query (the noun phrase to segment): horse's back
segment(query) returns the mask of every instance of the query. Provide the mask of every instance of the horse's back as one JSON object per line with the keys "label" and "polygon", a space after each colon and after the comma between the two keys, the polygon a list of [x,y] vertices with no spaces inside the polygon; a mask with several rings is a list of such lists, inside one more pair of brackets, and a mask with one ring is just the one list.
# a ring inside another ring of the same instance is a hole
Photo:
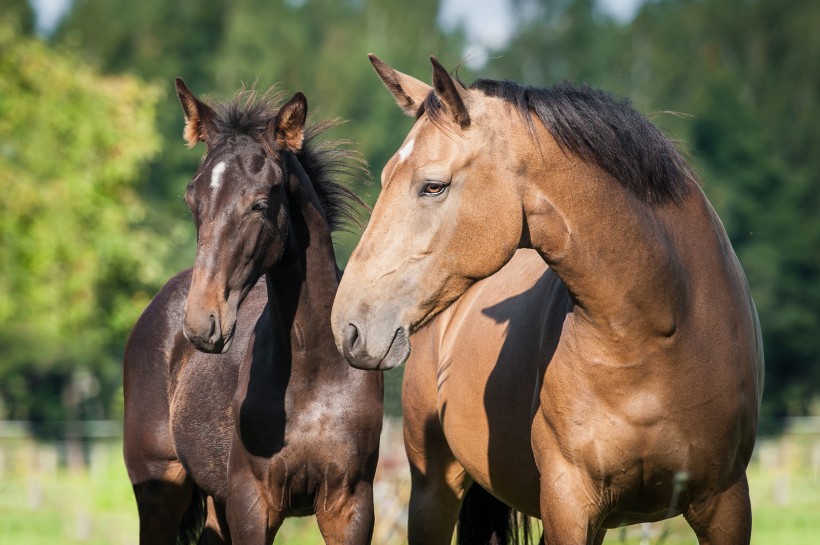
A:
{"label": "horse's back", "polygon": [[[419,383],[418,389],[426,392],[428,411],[437,410],[448,443],[457,459],[478,483],[518,509],[538,516],[538,473],[532,451],[530,432],[531,416],[537,402],[539,380],[557,344],[564,318],[569,309],[569,298],[565,286],[549,269],[541,257],[533,250],[518,250],[510,262],[496,274],[477,283],[413,339],[413,348],[404,380]],[[430,407],[434,395],[436,408]]]}

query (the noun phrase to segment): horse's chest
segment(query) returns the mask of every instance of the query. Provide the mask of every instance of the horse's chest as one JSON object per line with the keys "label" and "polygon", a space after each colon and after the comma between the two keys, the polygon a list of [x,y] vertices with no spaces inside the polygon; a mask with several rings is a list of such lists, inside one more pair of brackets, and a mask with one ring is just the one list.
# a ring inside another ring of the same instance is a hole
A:
{"label": "horse's chest", "polygon": [[[355,430],[350,430],[334,401],[318,400],[314,402],[296,404],[286,403],[284,412],[274,421],[259,422],[252,430],[248,428],[243,431],[242,442],[247,452],[256,459],[261,471],[268,473],[278,486],[289,485],[293,490],[309,487],[309,482],[317,480],[317,476],[332,475],[337,469],[357,458],[363,449],[359,444]],[[256,451],[253,446],[255,438],[260,436],[269,438],[267,452]]]}
{"label": "horse's chest", "polygon": [[298,441],[286,445],[281,451],[266,459],[253,459],[251,463],[256,481],[264,483],[270,495],[271,508],[287,513],[291,516],[301,516],[311,514],[317,509],[328,503],[335,492],[344,488],[347,483],[356,479],[359,473],[357,465],[350,463],[354,458],[353,453],[342,451],[340,445],[329,444],[323,445],[317,442]]}
{"label": "horse's chest", "polygon": [[233,434],[233,422],[230,405],[236,382],[237,367],[217,358],[195,356],[180,376],[170,404],[170,422],[173,432],[174,446],[178,457],[200,487],[215,496],[224,497],[226,489],[226,470],[231,439]]}

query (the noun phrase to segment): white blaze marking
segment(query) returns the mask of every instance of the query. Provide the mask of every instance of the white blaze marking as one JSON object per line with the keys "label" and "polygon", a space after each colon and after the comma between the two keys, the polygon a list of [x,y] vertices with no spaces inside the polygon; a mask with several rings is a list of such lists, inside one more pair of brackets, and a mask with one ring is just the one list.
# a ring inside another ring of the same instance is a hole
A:
{"label": "white blaze marking", "polygon": [[404,146],[398,151],[400,162],[401,162],[407,159],[408,156],[412,153],[414,146],[415,138],[413,138]]}
{"label": "white blaze marking", "polygon": [[221,184],[222,175],[226,167],[225,161],[220,162],[213,168],[212,173],[210,187],[215,190],[219,188]]}

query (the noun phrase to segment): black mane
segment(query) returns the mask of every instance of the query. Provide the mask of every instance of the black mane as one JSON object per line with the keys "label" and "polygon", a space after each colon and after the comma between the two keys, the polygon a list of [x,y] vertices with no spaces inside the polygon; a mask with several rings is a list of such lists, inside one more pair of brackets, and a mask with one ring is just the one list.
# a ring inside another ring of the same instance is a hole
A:
{"label": "black mane", "polygon": [[[649,204],[680,202],[686,191],[687,179],[695,180],[696,176],[674,144],[653,124],[634,109],[628,100],[618,98],[589,86],[563,83],[547,88],[537,88],[510,81],[500,81],[481,79],[470,86],[488,96],[499,98],[513,104],[529,125],[533,128],[533,114],[542,122],[562,149],[578,156],[585,161],[596,165],[610,174],[634,194]],[[432,92],[424,104],[425,111],[434,119],[441,116],[442,106]]]}
{"label": "black mane", "polygon": [[[306,125],[303,148],[296,156],[312,183],[332,231],[363,227],[364,222],[362,210],[368,208],[347,185],[353,179],[366,180],[370,178],[367,163],[359,153],[349,148],[350,142],[346,140],[323,140],[318,138],[326,131],[342,123],[340,119],[330,119]],[[275,117],[285,100],[286,94],[272,89],[260,94],[257,90],[242,88],[230,100],[211,105],[215,113],[214,126],[219,139],[242,135],[250,136],[267,147],[264,137],[267,126]]]}

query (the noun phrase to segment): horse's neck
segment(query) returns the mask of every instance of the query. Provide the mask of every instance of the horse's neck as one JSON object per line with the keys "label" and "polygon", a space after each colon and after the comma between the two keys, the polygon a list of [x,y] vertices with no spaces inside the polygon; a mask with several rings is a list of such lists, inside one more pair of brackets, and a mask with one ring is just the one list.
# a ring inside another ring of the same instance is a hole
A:
{"label": "horse's neck", "polygon": [[338,271],[335,261],[330,230],[316,203],[310,203],[301,208],[292,206],[288,240],[284,254],[279,264],[266,273],[274,356],[274,361],[328,370],[341,361],[332,338],[330,327],[330,313],[338,282]]}
{"label": "horse's neck", "polygon": [[627,360],[649,338],[667,336],[675,331],[681,299],[682,280],[673,241],[670,236],[667,217],[640,201],[597,168],[577,162],[558,172],[546,173],[532,183],[532,189],[525,199],[530,242],[567,286],[574,301],[577,330],[596,337],[597,346],[609,345]]}

